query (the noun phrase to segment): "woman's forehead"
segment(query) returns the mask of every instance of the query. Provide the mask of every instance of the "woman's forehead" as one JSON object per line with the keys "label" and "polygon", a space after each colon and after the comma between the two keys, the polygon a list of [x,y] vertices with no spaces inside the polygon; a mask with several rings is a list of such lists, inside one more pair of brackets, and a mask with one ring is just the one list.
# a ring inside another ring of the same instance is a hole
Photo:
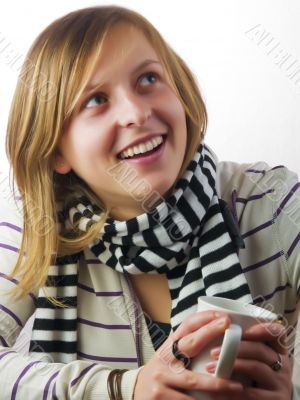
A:
{"label": "woman's forehead", "polygon": [[114,31],[110,32],[110,36],[107,36],[102,48],[93,73],[90,80],[89,85],[94,85],[93,81],[97,82],[106,80],[106,76],[110,77],[121,68],[124,68],[124,72],[134,73],[146,66],[152,64],[164,69],[163,64],[155,50],[143,34],[136,34],[136,29],[132,28],[132,34],[131,38],[122,34],[123,30]]}
{"label": "woman's forehead", "polygon": [[101,52],[99,63],[104,63],[109,58],[111,62],[118,62],[123,61],[123,59],[129,56],[137,56],[139,52],[143,52],[144,54],[148,56],[152,55],[152,57],[157,56],[156,51],[151,44],[147,38],[142,30],[137,28],[131,24],[122,22],[117,24],[109,29],[105,38]]}

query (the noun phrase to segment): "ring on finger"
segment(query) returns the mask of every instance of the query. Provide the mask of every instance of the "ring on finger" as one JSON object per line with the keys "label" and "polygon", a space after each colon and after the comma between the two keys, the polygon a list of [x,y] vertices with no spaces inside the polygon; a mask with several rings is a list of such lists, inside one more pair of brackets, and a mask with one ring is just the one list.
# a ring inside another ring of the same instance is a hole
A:
{"label": "ring on finger", "polygon": [[172,353],[176,359],[182,362],[183,362],[185,368],[187,367],[190,361],[189,357],[188,357],[184,354],[178,349],[178,345],[179,339],[178,339],[174,341],[172,345]]}
{"label": "ring on finger", "polygon": [[270,366],[274,371],[278,371],[282,368],[283,364],[281,355],[278,352],[277,355],[278,359],[272,364]]}

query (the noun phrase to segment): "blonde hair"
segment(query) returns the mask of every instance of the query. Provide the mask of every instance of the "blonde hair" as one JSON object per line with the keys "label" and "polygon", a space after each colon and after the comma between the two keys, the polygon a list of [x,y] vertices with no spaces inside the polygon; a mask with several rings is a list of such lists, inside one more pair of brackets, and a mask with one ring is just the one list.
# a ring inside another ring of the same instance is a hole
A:
{"label": "blonde hair", "polygon": [[[47,280],[49,267],[55,260],[57,256],[80,252],[93,240],[109,214],[109,210],[81,179],[72,172],[66,175],[59,175],[54,170],[54,158],[59,139],[71,120],[74,109],[93,73],[109,30],[113,25],[121,21],[126,22],[141,30],[158,55],[168,74],[175,91],[185,110],[187,129],[187,146],[183,163],[177,179],[181,176],[203,138],[207,125],[207,113],[195,77],[186,64],[164,40],[152,24],[140,14],[132,10],[117,6],[100,6],[76,10],[54,21],[37,37],[29,51],[20,73],[9,116],[6,146],[15,181],[22,198],[24,219],[22,242],[17,262],[11,276],[20,275],[20,283],[13,289],[12,294],[19,298],[44,286]],[[60,204],[70,198],[74,190],[87,196],[103,210],[102,219],[87,232],[74,232],[70,235],[60,233],[58,217],[58,208]]]}

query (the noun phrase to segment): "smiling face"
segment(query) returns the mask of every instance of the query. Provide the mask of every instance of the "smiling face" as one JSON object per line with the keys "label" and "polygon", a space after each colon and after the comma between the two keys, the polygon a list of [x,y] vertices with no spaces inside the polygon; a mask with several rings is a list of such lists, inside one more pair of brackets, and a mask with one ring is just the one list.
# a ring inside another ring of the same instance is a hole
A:
{"label": "smiling face", "polygon": [[[111,29],[104,44],[99,62],[87,87],[92,87],[81,98],[74,111],[70,124],[60,140],[55,163],[55,171],[64,175],[73,170],[94,192],[108,208],[113,208],[110,214],[114,219],[125,220],[146,212],[141,201],[134,194],[133,187],[143,180],[152,191],[164,196],[175,182],[183,162],[187,139],[186,119],[184,109],[173,88],[164,68],[155,51],[141,32],[129,24],[119,23]],[[126,158],[133,154],[129,149],[135,141],[147,143],[136,148],[136,152],[150,150],[149,138],[158,137],[157,145],[161,140],[159,135],[163,135],[163,142],[156,151],[152,150],[153,155],[136,158]],[[135,177],[132,182],[125,185],[117,179],[113,178],[109,172],[121,162]]]}

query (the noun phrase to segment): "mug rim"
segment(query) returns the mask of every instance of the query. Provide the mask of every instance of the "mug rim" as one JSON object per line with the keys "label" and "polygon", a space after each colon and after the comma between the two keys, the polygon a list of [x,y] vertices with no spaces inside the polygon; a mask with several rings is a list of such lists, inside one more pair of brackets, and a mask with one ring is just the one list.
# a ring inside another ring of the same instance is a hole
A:
{"label": "mug rim", "polygon": [[[257,318],[268,321],[273,321],[278,319],[278,315],[262,307],[255,305],[247,303],[243,303],[238,300],[231,299],[215,296],[198,296],[198,305],[200,300],[205,303],[213,306],[219,310],[230,314],[241,315],[247,317]],[[245,308],[245,310],[241,309],[232,309],[232,307],[241,306]],[[225,303],[224,307],[220,304],[214,303],[220,300]],[[226,310],[226,304],[231,307]],[[259,310],[262,310],[260,315],[258,314]],[[251,312],[252,309],[252,314]]]}

